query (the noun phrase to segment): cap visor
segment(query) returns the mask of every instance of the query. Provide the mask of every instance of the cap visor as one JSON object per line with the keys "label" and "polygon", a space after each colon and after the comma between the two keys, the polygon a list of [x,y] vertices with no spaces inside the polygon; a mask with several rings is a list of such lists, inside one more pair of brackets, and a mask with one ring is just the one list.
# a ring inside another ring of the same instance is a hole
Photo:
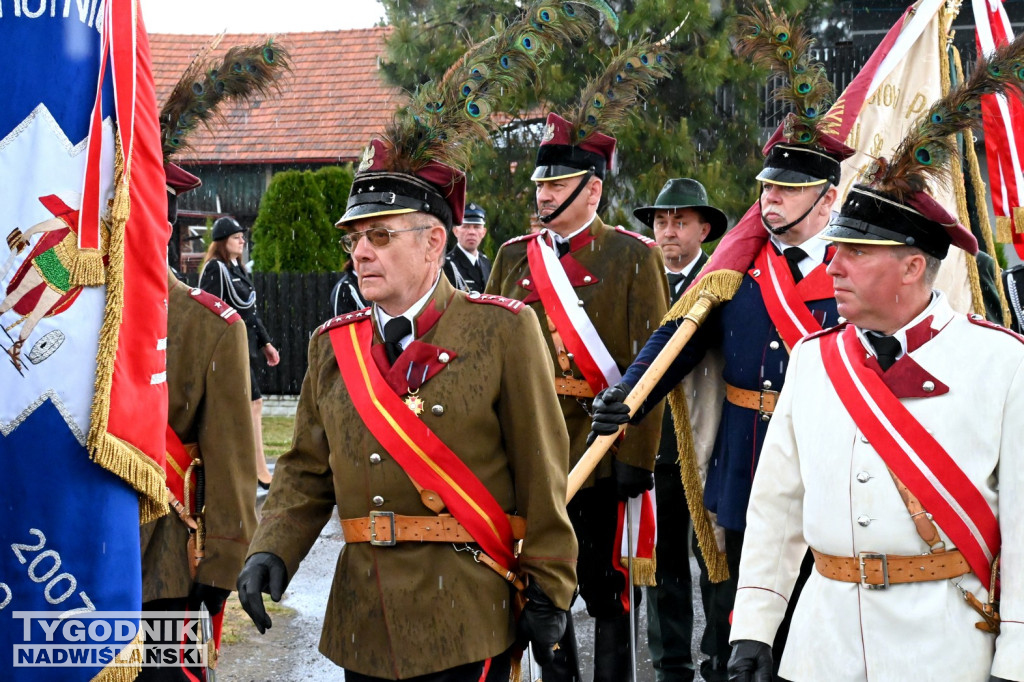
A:
{"label": "cap visor", "polygon": [[367,203],[359,205],[351,208],[335,223],[335,227],[339,227],[350,222],[357,220],[374,217],[405,214],[417,212],[415,209],[407,208],[394,208],[392,205]]}
{"label": "cap visor", "polygon": [[819,178],[793,170],[776,168],[764,168],[755,178],[762,182],[786,186],[809,186],[820,185],[829,181],[827,179]]}
{"label": "cap visor", "polygon": [[882,246],[887,245],[899,246],[905,243],[885,238],[880,236],[876,236],[857,230],[847,227],[834,225],[827,228],[817,236],[821,239],[834,242],[876,245]]}
{"label": "cap visor", "polygon": [[535,170],[530,179],[537,182],[551,181],[573,177],[581,176],[587,173],[587,170],[582,170],[565,166],[538,166]]}

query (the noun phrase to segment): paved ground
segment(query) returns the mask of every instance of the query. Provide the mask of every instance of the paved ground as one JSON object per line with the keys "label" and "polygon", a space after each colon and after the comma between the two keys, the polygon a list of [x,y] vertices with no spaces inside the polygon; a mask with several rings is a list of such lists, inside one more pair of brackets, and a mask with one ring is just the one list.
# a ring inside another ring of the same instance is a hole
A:
{"label": "paved ground", "polygon": [[[336,516],[325,528],[291,583],[281,603],[294,613],[273,615],[274,626],[262,637],[252,628],[242,643],[224,646],[217,677],[219,682],[261,682],[265,680],[305,682],[337,681],[345,679],[342,671],[320,654],[317,649],[324,609],[337,557],[344,541]],[[591,680],[593,673],[593,622],[586,613],[581,601],[574,606],[574,621],[580,644],[584,680]],[[646,646],[646,611],[641,605],[637,682],[654,682],[654,676]],[[698,642],[704,626],[703,615],[698,608],[695,614],[694,641]],[[691,566],[696,582],[697,564],[693,560]],[[695,593],[695,601],[699,604],[699,595]],[[539,678],[539,671],[535,671],[534,679]]]}

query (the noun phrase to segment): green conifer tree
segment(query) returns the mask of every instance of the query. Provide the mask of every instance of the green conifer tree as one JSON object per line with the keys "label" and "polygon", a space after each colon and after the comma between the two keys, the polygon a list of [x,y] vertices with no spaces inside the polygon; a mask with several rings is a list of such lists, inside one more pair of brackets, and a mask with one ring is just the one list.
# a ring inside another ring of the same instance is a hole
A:
{"label": "green conifer tree", "polygon": [[291,170],[275,174],[261,201],[259,213],[253,227],[253,244],[252,255],[255,270],[269,272],[312,272],[333,270],[336,266],[322,267],[318,253],[329,246],[324,244],[326,226],[331,224],[324,208],[321,187],[312,172]]}
{"label": "green conifer tree", "polygon": [[[608,0],[621,19],[617,33],[606,26],[591,39],[550,59],[539,78],[520,98],[517,117],[493,136],[493,146],[481,145],[468,175],[468,198],[488,210],[488,228],[496,244],[527,230],[534,199],[534,184],[529,180],[547,111],[564,112],[574,104],[588,77],[598,72],[617,44],[645,37],[660,40],[686,17],[686,22],[670,44],[676,51],[672,79],[663,81],[638,106],[631,124],[618,131],[619,167],[617,174],[606,180],[601,215],[605,220],[639,230],[640,224],[632,218],[632,208],[652,202],[669,177],[695,177],[707,187],[711,201],[736,221],[756,198],[757,186],[753,179],[762,164],[760,149],[766,134],[758,120],[763,106],[765,74],[734,55],[730,44],[733,16],[746,5],[735,0]],[[497,0],[381,0],[393,29],[388,39],[384,72],[389,81],[412,92],[420,84],[444,72],[471,43],[487,37],[500,17],[514,15],[521,3]],[[806,8],[809,0],[775,0],[774,7],[791,12]],[[818,12],[828,3],[812,2]]]}

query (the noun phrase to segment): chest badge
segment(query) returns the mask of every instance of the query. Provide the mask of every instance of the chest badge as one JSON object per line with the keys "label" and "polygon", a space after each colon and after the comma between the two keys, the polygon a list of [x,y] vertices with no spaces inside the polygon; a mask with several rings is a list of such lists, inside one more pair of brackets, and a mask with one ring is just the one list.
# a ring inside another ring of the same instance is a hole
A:
{"label": "chest badge", "polygon": [[418,416],[423,413],[425,405],[424,401],[416,395],[416,392],[412,392],[406,396],[404,400],[405,405],[416,415]]}

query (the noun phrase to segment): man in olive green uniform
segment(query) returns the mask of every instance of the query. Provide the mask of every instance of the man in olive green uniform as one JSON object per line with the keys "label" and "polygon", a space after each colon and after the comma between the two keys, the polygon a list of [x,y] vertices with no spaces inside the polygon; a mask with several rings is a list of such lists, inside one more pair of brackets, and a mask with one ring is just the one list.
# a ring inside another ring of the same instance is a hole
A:
{"label": "man in olive green uniform", "polygon": [[[181,444],[196,444],[203,466],[195,479],[204,481],[200,486],[190,485],[191,501],[182,500],[187,522],[172,505],[167,515],[141,527],[144,612],[198,612],[203,603],[212,616],[220,613],[241,568],[256,525],[254,502],[255,474],[253,433],[249,408],[248,359],[245,326],[236,312],[220,299],[179,282],[169,269],[168,294],[167,380],[169,396],[168,424]],[[139,680],[192,680],[179,665],[163,668],[143,667]],[[179,193],[198,186],[198,179],[172,164],[167,164],[167,184]],[[203,556],[196,567],[189,545],[190,531]],[[204,508],[200,531],[185,523],[195,524],[197,509]],[[167,478],[180,477],[171,464]]]}
{"label": "man in olive green uniform", "polygon": [[[238,585],[241,602],[261,632],[270,625],[260,592],[278,599],[337,505],[345,538],[325,616],[319,651],[345,669],[346,681],[407,679],[453,682],[508,679],[516,633],[512,607],[515,588],[525,583],[526,604],[519,622],[519,641],[532,641],[537,658],[547,657],[563,632],[575,581],[576,543],[564,507],[569,438],[559,417],[552,373],[535,314],[517,301],[455,290],[441,272],[447,229],[463,220],[465,174],[434,161],[412,174],[386,143],[374,140],[354,181],[346,213],[339,223],[370,309],[328,320],[309,342],[309,368],[299,398],[293,448],[278,461],[273,485]],[[513,557],[514,536],[523,540],[518,556]]]}
{"label": "man in olive green uniform", "polygon": [[[619,381],[619,372],[627,366],[666,313],[668,294],[661,254],[651,239],[606,224],[596,215],[606,171],[614,156],[615,138],[592,132],[583,143],[571,144],[574,134],[568,121],[551,113],[533,176],[540,219],[547,227],[539,233],[519,237],[504,244],[497,254],[486,291],[524,301],[536,312],[544,328],[550,363],[555,369],[560,408],[570,437],[570,464],[575,464],[584,452],[590,427],[589,406],[596,392]],[[636,496],[653,487],[653,473],[660,432],[660,417],[630,429],[614,453],[606,456],[588,482],[569,504],[569,514],[580,543],[579,584],[590,615],[596,618],[595,655],[596,679],[622,681],[629,672],[629,621],[622,602],[626,579],[614,564],[618,500]],[[552,666],[545,668],[544,681],[572,680],[576,675],[566,653],[575,647],[566,641]]]}

